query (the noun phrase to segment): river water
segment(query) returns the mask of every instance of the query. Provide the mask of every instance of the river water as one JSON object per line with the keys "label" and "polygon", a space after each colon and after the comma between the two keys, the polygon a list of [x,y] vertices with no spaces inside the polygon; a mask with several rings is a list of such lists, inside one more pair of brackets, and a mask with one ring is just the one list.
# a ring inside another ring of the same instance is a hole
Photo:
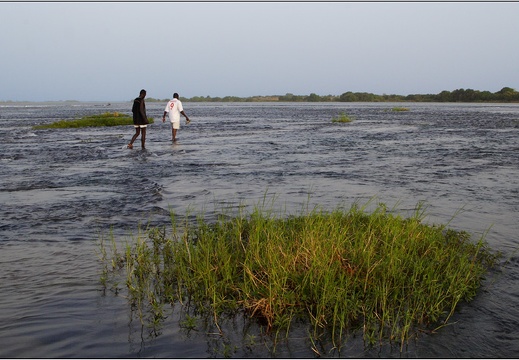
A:
{"label": "river water", "polygon": [[[389,347],[364,349],[361,338],[352,338],[339,354],[323,345],[321,355],[356,357],[515,357],[519,352],[519,258],[517,251],[519,244],[519,104],[265,103],[183,103],[192,124],[181,126],[178,143],[172,145],[170,126],[160,121],[164,104],[147,103],[148,114],[157,121],[149,126],[146,149],[141,151],[139,140],[132,151],[125,148],[134,131],[131,126],[50,130],[33,130],[31,126],[108,111],[130,113],[131,103],[64,103],[9,103],[0,105],[0,309],[0,357],[219,357],[229,354],[234,357],[272,357],[260,340],[249,342],[240,320],[230,325],[233,351],[225,354],[221,339],[203,331],[186,331],[178,326],[178,314],[172,311],[158,336],[149,336],[133,318],[124,296],[102,290],[99,280],[101,266],[96,255],[100,234],[112,231],[117,239],[129,240],[140,224],[164,225],[170,223],[169,213],[185,214],[188,209],[203,210],[210,221],[222,206],[253,205],[272,195],[287,213],[298,213],[302,207],[318,205],[329,210],[355,203],[363,204],[373,197],[406,216],[421,202],[427,203],[427,223],[450,223],[449,227],[470,232],[476,240],[485,234],[490,247],[505,253],[499,268],[489,273],[478,296],[468,304],[461,304],[450,325],[433,334],[422,334],[401,353]],[[288,340],[278,344],[276,357],[314,357],[304,330],[295,330]],[[330,120],[342,112],[354,117],[353,123],[339,124]],[[410,111],[391,111],[394,106],[406,106]]]}

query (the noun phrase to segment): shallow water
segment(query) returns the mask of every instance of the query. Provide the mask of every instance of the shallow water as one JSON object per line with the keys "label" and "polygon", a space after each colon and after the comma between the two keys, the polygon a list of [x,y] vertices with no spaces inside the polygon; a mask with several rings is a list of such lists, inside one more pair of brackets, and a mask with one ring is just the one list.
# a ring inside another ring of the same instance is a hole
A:
{"label": "shallow water", "polygon": [[[432,335],[424,334],[408,346],[403,357],[514,357],[519,353],[518,300],[519,258],[516,253],[519,243],[518,211],[519,207],[519,105],[497,104],[387,104],[333,103],[300,104],[184,103],[185,111],[193,121],[186,127],[183,120],[178,142],[172,145],[170,127],[160,121],[164,104],[147,103],[148,114],[157,121],[148,127],[147,150],[140,150],[139,140],[132,151],[125,148],[134,131],[132,127],[47,130],[32,130],[33,125],[109,111],[129,113],[130,103],[105,104],[89,103],[23,104],[0,104],[0,177],[2,184],[0,191],[0,357],[209,357],[222,345],[214,335],[179,329],[177,312],[171,312],[159,336],[150,338],[132,318],[125,299],[110,292],[103,293],[99,281],[100,267],[96,253],[100,233],[113,232],[119,240],[129,239],[139,223],[157,225],[170,224],[170,209],[181,215],[189,209],[204,210],[208,219],[213,219],[223,206],[253,205],[274,194],[282,211],[297,213],[304,207],[318,205],[328,209],[366,202],[373,197],[407,216],[421,200],[427,204],[427,223],[449,223],[452,228],[467,230],[477,239],[488,231],[486,238],[491,247],[505,253],[501,268],[490,273],[475,301],[461,305],[449,325]],[[287,342],[278,345],[278,357],[310,357],[314,355],[302,329],[297,329]],[[234,334],[235,357],[270,357],[263,345],[244,346],[243,323],[227,325]],[[347,344],[340,355],[351,357],[400,357],[399,351],[388,348],[365,350],[357,337]],[[350,124],[333,124],[330,119],[343,111],[355,118]],[[408,107],[409,112],[390,111],[395,106]],[[324,352],[323,356],[338,356],[337,352]]]}

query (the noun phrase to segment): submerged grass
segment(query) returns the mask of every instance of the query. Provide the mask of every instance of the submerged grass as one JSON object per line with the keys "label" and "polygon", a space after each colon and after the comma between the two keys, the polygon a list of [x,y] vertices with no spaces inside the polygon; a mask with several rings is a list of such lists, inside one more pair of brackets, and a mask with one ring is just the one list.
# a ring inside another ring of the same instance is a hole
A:
{"label": "submerged grass", "polygon": [[[50,129],[73,128],[91,127],[110,126],[133,125],[133,118],[131,116],[117,112],[106,112],[106,113],[94,115],[86,116],[79,119],[71,120],[60,120],[50,124],[37,125],[32,128],[39,130],[40,129]],[[153,118],[148,118],[150,123],[153,123]]]}
{"label": "submerged grass", "polygon": [[361,330],[366,344],[372,345],[389,341],[398,343],[402,347],[420,329],[437,328],[446,324],[460,301],[469,301],[475,296],[485,272],[494,265],[499,255],[491,252],[484,241],[471,242],[468,232],[458,232],[442,226],[422,224],[424,214],[420,204],[412,217],[406,218],[388,212],[384,204],[380,204],[370,215],[354,204],[349,211],[339,209],[329,212],[316,208],[296,216],[278,215],[258,205],[250,214],[224,218],[214,223],[209,223],[199,214],[195,224],[180,220],[172,213],[172,233],[167,235],[165,228],[150,228],[138,235],[136,240],[123,251],[117,249],[112,240],[108,246],[114,256],[110,259],[102,249],[104,265],[102,283],[107,287],[108,274],[123,270],[130,303],[139,310],[142,322],[154,327],[164,317],[162,305],[180,303],[211,319],[217,328],[222,315],[243,314],[260,322],[269,331],[288,333],[294,320],[305,318],[310,327],[310,338],[312,342],[327,332],[338,349],[347,333]]}

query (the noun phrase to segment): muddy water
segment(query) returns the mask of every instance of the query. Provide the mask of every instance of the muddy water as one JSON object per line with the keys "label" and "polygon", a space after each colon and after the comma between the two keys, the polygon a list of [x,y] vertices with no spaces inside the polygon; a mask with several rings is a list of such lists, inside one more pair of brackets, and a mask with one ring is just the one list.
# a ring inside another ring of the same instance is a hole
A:
{"label": "muddy water", "polygon": [[[223,354],[222,339],[202,331],[189,333],[177,326],[178,314],[172,311],[158,337],[151,337],[133,319],[124,297],[101,291],[96,251],[99,234],[112,230],[118,238],[128,239],[140,223],[169,224],[171,210],[184,215],[188,208],[205,211],[207,219],[214,218],[222,206],[252,205],[273,194],[280,208],[293,214],[306,206],[319,205],[329,209],[375,198],[404,214],[411,213],[419,201],[427,203],[428,222],[442,223],[471,232],[476,239],[488,231],[486,238],[492,247],[505,253],[501,268],[490,273],[481,292],[472,303],[462,305],[453,317],[453,324],[434,334],[424,334],[407,348],[404,357],[513,357],[519,353],[518,300],[519,258],[516,253],[519,243],[519,105],[485,104],[269,104],[187,103],[183,104],[193,123],[180,129],[178,142],[172,145],[170,127],[160,121],[164,104],[147,103],[148,113],[158,121],[148,127],[147,150],[141,150],[138,141],[133,151],[125,148],[134,130],[130,127],[48,130],[32,130],[33,125],[109,111],[129,113],[130,103],[105,104],[91,103],[0,104],[0,295],[0,357],[205,357]],[[253,344],[248,343],[241,322],[229,324],[235,357],[270,357],[259,339]],[[296,329],[290,339],[277,347],[279,357],[313,357],[303,329]],[[344,347],[341,357],[401,356],[389,348],[365,350],[357,337]],[[343,111],[355,119],[351,124],[335,124],[329,120]],[[391,111],[394,106],[406,106],[410,111]],[[324,343],[324,356],[338,356],[337,352],[328,352]]]}

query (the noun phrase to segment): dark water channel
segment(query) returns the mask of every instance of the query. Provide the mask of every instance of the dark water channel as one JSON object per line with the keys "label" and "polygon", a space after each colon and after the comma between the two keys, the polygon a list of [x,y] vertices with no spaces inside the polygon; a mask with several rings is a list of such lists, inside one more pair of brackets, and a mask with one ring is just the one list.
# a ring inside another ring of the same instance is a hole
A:
{"label": "dark water channel", "polygon": [[[516,357],[519,352],[519,257],[516,252],[519,245],[519,105],[485,104],[270,104],[184,103],[184,108],[193,121],[188,127],[182,122],[177,145],[170,144],[170,127],[160,121],[164,104],[148,103],[148,114],[158,120],[148,128],[147,150],[124,148],[133,133],[132,127],[32,130],[33,125],[109,111],[129,113],[130,103],[105,104],[89,103],[27,104],[0,104],[0,357],[223,357],[221,338],[201,331],[187,332],[178,326],[178,313],[171,313],[158,337],[149,337],[132,316],[124,297],[102,292],[99,281],[100,267],[96,253],[99,233],[112,230],[118,239],[127,240],[140,223],[170,224],[169,210],[185,215],[187,208],[204,209],[209,220],[216,215],[218,206],[254,205],[268,194],[276,195],[278,204],[289,213],[297,213],[305,204],[320,205],[327,209],[365,202],[373,197],[404,214],[411,214],[419,201],[428,204],[426,222],[449,223],[451,227],[471,232],[476,240],[489,229],[486,239],[493,248],[506,254],[499,269],[491,272],[478,296],[470,304],[462,304],[449,325],[435,334],[423,334],[402,353],[387,347],[365,350],[360,338],[350,340],[339,356],[349,357]],[[234,357],[271,357],[260,340],[251,345],[240,319],[230,325]],[[278,357],[314,357],[304,329],[295,329],[289,340],[277,345]],[[330,119],[343,111],[355,118],[351,124],[334,124]],[[406,106],[410,111],[392,112],[393,106]],[[324,349],[323,356],[338,356]]]}

